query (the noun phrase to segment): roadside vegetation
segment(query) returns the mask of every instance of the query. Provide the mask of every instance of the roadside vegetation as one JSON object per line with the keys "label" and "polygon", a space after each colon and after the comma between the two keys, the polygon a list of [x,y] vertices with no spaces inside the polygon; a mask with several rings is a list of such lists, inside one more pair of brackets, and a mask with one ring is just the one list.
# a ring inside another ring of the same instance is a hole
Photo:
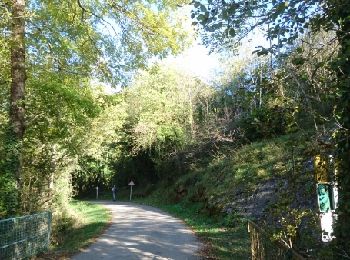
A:
{"label": "roadside vegetation", "polygon": [[162,200],[162,196],[159,196],[162,191],[160,191],[156,194],[144,199],[136,199],[137,203],[145,204],[159,208],[170,214],[183,220],[195,233],[198,238],[203,242],[204,246],[199,254],[206,259],[249,259],[250,255],[250,248],[249,237],[245,220],[237,216],[236,218],[229,219],[223,215],[219,215],[214,217],[209,215],[202,211],[202,205],[198,203],[186,203],[182,202],[176,203],[167,202]]}
{"label": "roadside vegetation", "polygon": [[[317,228],[317,217],[311,211],[315,206],[313,173],[305,170],[304,159],[313,154],[311,137],[312,133],[300,132],[245,145],[235,150],[227,146],[223,146],[210,157],[205,157],[192,158],[191,169],[180,177],[168,180],[152,187],[134,187],[134,197],[136,202],[143,203],[160,208],[184,220],[207,245],[206,249],[203,253],[208,257],[220,259],[248,259],[250,252],[250,242],[246,221],[259,219],[267,231],[268,227],[277,226],[272,231],[281,239],[287,240],[294,239],[299,236],[298,232],[305,232],[293,226],[298,233],[290,233],[291,225],[280,226],[271,219],[278,220],[278,216],[282,215],[286,217],[293,218],[292,214],[303,215],[308,218],[308,228]],[[294,197],[288,194],[298,194],[298,211],[292,213],[290,206],[293,202]],[[303,241],[299,240],[298,243],[307,243],[310,248],[313,240],[304,235]],[[121,193],[123,199],[127,199],[127,190]],[[294,184],[285,185],[289,181]],[[295,169],[293,174],[293,160]],[[317,242],[314,246],[320,246]]]}
{"label": "roadside vegetation", "polygon": [[111,218],[111,213],[103,206],[89,202],[73,200],[69,204],[69,208],[65,214],[59,218],[60,222],[54,222],[51,241],[50,252],[42,256],[39,256],[39,259],[63,259],[70,256],[75,253],[79,252],[80,249],[85,247],[92,243],[109,225]]}
{"label": "roadside vegetation", "polygon": [[[71,250],[64,242],[69,236],[76,240],[70,244],[79,246],[81,227],[87,228],[86,234],[98,233],[104,224],[94,218],[96,206],[76,202],[70,204],[72,197],[94,196],[97,186],[102,193],[109,194],[113,185],[120,189],[118,196],[127,194],[127,185],[132,179],[135,184],[135,196],[169,209],[188,221],[199,234],[204,234],[212,246],[212,255],[221,259],[236,254],[246,254],[244,249],[236,251],[229,243],[221,244],[223,238],[241,234],[241,219],[252,219],[270,231],[271,238],[312,258],[350,258],[350,208],[347,203],[350,199],[350,2],[346,0],[284,0],[186,1],[182,0],[158,1],[63,1],[11,0],[0,4],[0,201],[0,219],[47,210],[53,211],[54,230],[53,245]],[[164,60],[168,55],[177,55],[191,45],[197,35],[205,46],[222,57],[221,66],[215,78],[209,82]],[[320,236],[320,210],[317,201],[315,172],[321,167],[326,168],[329,185],[335,185],[340,194],[333,243],[322,243]],[[106,86],[118,89],[117,93],[106,93]],[[85,214],[92,217],[85,220],[79,216]],[[191,5],[190,19],[186,5]],[[189,215],[200,216],[192,221]],[[68,236],[73,229],[78,234]]]}

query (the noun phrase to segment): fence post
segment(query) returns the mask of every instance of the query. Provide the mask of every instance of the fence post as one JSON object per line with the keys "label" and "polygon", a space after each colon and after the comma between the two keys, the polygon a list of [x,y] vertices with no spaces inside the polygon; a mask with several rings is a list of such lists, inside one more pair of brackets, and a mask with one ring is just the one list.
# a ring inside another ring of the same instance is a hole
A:
{"label": "fence post", "polygon": [[50,242],[51,233],[52,221],[52,212],[48,211],[48,227],[47,242],[47,248],[49,248]]}
{"label": "fence post", "polygon": [[272,241],[269,234],[264,230],[252,221],[248,219],[248,230],[250,234],[251,242],[251,256],[252,260],[282,260],[291,259],[304,260],[305,258],[295,250],[291,248],[289,248],[279,241]]}

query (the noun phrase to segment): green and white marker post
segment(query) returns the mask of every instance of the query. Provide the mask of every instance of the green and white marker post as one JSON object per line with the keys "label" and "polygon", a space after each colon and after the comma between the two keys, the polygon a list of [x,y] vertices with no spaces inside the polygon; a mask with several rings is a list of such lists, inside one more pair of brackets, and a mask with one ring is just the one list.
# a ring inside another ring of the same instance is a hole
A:
{"label": "green and white marker post", "polygon": [[133,181],[131,180],[128,185],[130,186],[130,197],[129,199],[131,202],[132,198],[132,190],[134,185],[135,185]]}

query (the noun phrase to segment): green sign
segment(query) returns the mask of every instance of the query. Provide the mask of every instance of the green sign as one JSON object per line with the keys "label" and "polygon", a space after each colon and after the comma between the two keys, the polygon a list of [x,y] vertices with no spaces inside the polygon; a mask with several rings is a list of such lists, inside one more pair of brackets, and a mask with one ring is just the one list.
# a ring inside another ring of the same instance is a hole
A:
{"label": "green sign", "polygon": [[317,187],[318,201],[320,212],[327,212],[332,209],[332,195],[331,186],[327,184],[318,184]]}

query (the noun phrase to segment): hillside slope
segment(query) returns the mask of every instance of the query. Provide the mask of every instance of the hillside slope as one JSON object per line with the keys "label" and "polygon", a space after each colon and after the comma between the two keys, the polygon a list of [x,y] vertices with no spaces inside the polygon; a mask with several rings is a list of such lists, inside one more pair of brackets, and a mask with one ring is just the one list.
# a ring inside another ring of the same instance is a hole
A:
{"label": "hillside slope", "polygon": [[190,208],[196,205],[196,210],[212,219],[220,219],[225,227],[231,227],[243,222],[242,219],[251,219],[262,224],[273,233],[275,237],[284,241],[301,251],[317,247],[319,234],[318,221],[316,211],[317,201],[311,157],[320,149],[311,134],[306,132],[300,132],[275,138],[252,143],[236,148],[229,145],[221,145],[208,157],[201,157],[201,152],[184,162],[187,169],[179,176],[162,183],[149,197],[164,204],[175,204]]}

